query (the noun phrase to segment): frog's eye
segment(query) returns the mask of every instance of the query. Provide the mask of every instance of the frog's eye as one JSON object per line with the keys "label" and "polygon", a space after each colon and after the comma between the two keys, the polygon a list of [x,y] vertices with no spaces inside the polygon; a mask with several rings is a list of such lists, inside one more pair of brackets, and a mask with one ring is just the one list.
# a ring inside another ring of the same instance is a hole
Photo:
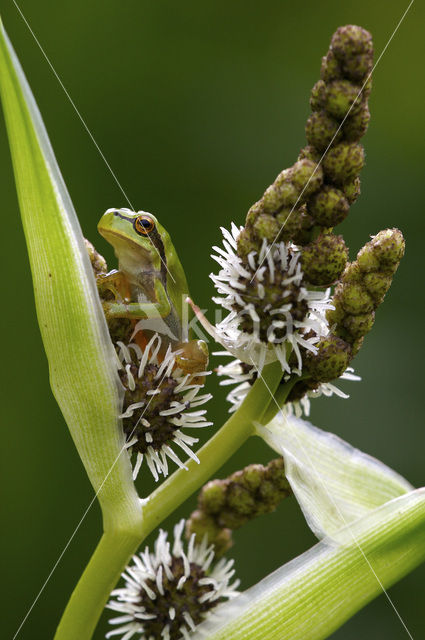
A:
{"label": "frog's eye", "polygon": [[139,215],[134,221],[134,228],[136,232],[140,235],[147,235],[152,232],[155,227],[155,223],[153,219],[146,215]]}

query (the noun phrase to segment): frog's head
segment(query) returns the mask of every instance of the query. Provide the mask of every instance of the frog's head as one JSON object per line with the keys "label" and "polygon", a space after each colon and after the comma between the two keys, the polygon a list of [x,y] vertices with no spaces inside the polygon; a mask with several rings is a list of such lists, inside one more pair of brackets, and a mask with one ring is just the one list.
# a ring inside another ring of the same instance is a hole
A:
{"label": "frog's head", "polygon": [[[185,274],[168,233],[154,215],[142,211],[134,212],[127,208],[117,209],[113,208],[107,210],[103,215],[98,224],[98,231],[113,247],[118,258],[120,270],[130,273],[136,274],[142,271],[157,271],[164,283],[169,279],[169,296],[177,299],[182,296],[186,298],[188,290]],[[182,301],[178,300],[180,306]]]}
{"label": "frog's head", "polygon": [[144,211],[134,212],[126,208],[119,209],[111,208],[104,213],[98,224],[98,231],[113,247],[120,262],[137,261],[139,265],[144,265],[161,270],[161,259],[165,259],[164,245],[168,244],[168,234],[153,215]]}

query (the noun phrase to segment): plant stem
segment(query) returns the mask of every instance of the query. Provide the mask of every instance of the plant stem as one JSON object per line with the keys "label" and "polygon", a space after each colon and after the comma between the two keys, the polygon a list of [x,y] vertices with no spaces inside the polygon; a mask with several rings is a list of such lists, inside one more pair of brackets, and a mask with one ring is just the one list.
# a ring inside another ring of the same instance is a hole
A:
{"label": "plant stem", "polygon": [[263,425],[267,425],[283,407],[287,400],[288,396],[294,385],[303,378],[298,376],[293,376],[286,382],[279,385],[262,417],[261,422]]}
{"label": "plant stem", "polygon": [[106,603],[124,568],[140,543],[140,531],[131,533],[117,530],[104,533],[90,561],[75,588],[56,631],[55,640],[87,640],[91,638]]}
{"label": "plant stem", "polygon": [[276,361],[263,369],[262,378],[258,378],[241,406],[209,441],[197,453],[200,464],[190,460],[185,463],[188,469],[179,469],[162,484],[149,498],[142,510],[141,526],[135,526],[131,530],[115,529],[105,532],[74,591],[62,617],[55,636],[55,640],[90,640],[108,598],[126,565],[146,536],[195,491],[201,487],[253,433],[253,421],[260,421],[272,399],[271,395],[277,389],[282,375],[280,363]]}
{"label": "plant stem", "polygon": [[260,421],[269,404],[282,376],[280,363],[276,362],[265,367],[261,377],[257,379],[240,408],[234,413],[214,436],[197,452],[200,464],[190,460],[186,463],[189,473],[183,469],[179,469],[154,491],[143,509],[143,526],[147,535],[165,518],[211,477],[254,432],[253,421]]}

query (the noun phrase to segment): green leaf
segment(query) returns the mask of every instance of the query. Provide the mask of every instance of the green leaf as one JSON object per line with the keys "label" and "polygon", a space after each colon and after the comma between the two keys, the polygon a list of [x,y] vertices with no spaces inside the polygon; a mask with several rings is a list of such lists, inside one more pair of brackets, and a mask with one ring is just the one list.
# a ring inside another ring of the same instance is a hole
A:
{"label": "green leaf", "polygon": [[96,286],[77,217],[59,169],[41,117],[19,62],[1,24],[0,37],[0,88],[13,162],[18,195],[31,266],[38,320],[48,360],[52,390],[64,416],[92,484],[100,499],[106,528],[136,526],[140,518],[139,500],[132,481],[130,463],[124,448],[124,436],[118,420],[121,397],[113,348],[97,293]]}
{"label": "green leaf", "polygon": [[412,485],[400,475],[380,461],[352,446],[334,434],[322,430],[305,421],[292,417],[286,417],[281,413],[265,426],[256,425],[257,434],[285,459],[285,473],[309,525],[312,530],[319,538],[336,535],[343,526],[364,516],[377,507],[413,489]]}
{"label": "green leaf", "polygon": [[[224,640],[230,638],[234,640],[320,640],[326,638],[366,604],[409,572],[425,560],[425,487],[406,494],[383,505],[339,532],[343,546],[323,540],[308,551],[282,567],[256,585],[228,603],[215,609],[216,619],[211,619],[200,625],[194,635],[194,640]],[[394,623],[397,624],[396,614],[390,609],[388,615],[394,615]]]}

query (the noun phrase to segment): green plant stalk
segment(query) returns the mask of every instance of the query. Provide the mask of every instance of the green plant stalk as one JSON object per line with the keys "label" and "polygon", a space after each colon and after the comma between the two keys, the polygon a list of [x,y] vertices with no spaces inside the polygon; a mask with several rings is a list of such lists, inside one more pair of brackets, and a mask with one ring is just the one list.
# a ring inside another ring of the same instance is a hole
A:
{"label": "green plant stalk", "polygon": [[189,473],[180,468],[154,491],[143,508],[143,527],[147,535],[166,517],[176,508],[176,499],[179,505],[209,479],[242,445],[248,438],[255,433],[253,422],[261,421],[264,414],[268,408],[282,376],[280,362],[275,362],[266,366],[262,373],[262,377],[258,378],[239,409],[234,413],[217,433],[197,452],[200,464],[190,460],[186,463],[189,469]]}
{"label": "green plant stalk", "polygon": [[281,363],[275,362],[264,368],[262,376],[255,383],[241,406],[220,429],[197,453],[200,465],[191,459],[185,463],[188,469],[179,469],[172,475],[151,495],[142,508],[142,526],[138,533],[118,529],[106,531],[74,591],[62,617],[55,636],[55,640],[89,640],[103,611],[111,592],[130,558],[150,532],[154,529],[195,491],[201,487],[231,456],[254,432],[253,421],[260,421],[281,379]]}
{"label": "green plant stalk", "polygon": [[56,631],[55,638],[63,640],[83,640],[91,638],[110,594],[116,585],[124,568],[140,544],[140,535],[136,535],[130,531],[114,529],[104,533],[97,546],[69,601]]}
{"label": "green plant stalk", "polygon": [[279,384],[274,395],[261,419],[261,424],[266,425],[283,409],[283,407],[287,400],[289,394],[295,384],[305,378],[302,376],[293,376],[285,384]]}

